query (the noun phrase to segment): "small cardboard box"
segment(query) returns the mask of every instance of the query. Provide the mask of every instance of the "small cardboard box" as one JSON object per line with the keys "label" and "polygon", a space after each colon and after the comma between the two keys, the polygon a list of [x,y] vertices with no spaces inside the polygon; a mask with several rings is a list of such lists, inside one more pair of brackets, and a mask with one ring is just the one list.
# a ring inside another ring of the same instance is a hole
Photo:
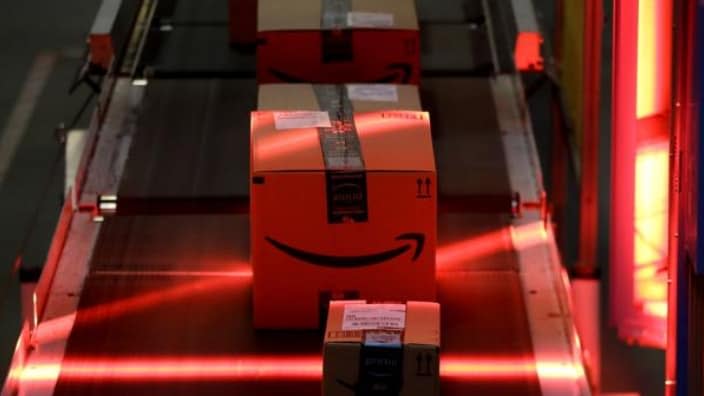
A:
{"label": "small cardboard box", "polygon": [[422,302],[409,302],[405,304],[366,304],[362,302],[333,301],[330,306],[325,336],[323,374],[323,396],[384,395],[415,396],[434,396],[440,394],[439,375],[440,323],[440,309],[438,303]]}
{"label": "small cardboard box", "polygon": [[414,0],[258,0],[258,28],[257,79],[259,83],[285,82],[290,83],[393,83],[418,84],[420,77],[420,55],[419,30]]}
{"label": "small cardboard box", "polygon": [[[371,111],[372,107],[389,108],[384,102],[350,100],[345,86],[262,87],[260,101],[289,110],[295,97],[310,106],[311,111],[259,111],[252,114],[251,143],[251,258],[254,274],[253,298],[254,306],[254,323],[257,328],[319,328],[330,299],[357,298],[402,301],[435,299],[436,197],[436,174],[428,113],[416,111],[388,110]],[[285,90],[294,96],[286,100]],[[359,107],[368,111],[355,111]]]}

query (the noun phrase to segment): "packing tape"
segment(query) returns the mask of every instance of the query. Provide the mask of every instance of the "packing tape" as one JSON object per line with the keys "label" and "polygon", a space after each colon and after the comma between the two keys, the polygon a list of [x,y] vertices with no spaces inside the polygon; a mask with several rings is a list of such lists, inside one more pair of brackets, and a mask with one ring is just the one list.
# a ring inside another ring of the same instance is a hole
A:
{"label": "packing tape", "polygon": [[404,356],[403,331],[373,330],[366,330],[360,353],[359,370],[356,394],[358,396],[366,395],[383,396],[399,396],[403,383],[403,370]]}
{"label": "packing tape", "polygon": [[348,14],[351,10],[351,0],[322,0],[321,13],[321,29],[325,30],[329,29],[333,30],[338,29],[342,29],[347,27],[347,22]]}
{"label": "packing tape", "polygon": [[329,223],[334,224],[350,222],[366,222],[368,218],[368,195],[365,168],[361,145],[354,120],[354,110],[344,85],[314,85],[314,90],[320,109],[329,113],[331,124],[330,128],[318,128],[318,132],[326,171],[327,210]]}

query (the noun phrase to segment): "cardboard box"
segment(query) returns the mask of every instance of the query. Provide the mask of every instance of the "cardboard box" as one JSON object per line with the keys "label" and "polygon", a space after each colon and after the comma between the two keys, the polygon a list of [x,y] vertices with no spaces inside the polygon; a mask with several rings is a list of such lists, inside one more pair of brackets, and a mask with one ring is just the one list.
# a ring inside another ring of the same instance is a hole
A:
{"label": "cardboard box", "polygon": [[333,86],[329,85],[297,84],[281,84],[274,83],[259,85],[258,96],[258,110],[289,110],[293,111],[320,110],[324,109],[318,101],[331,94],[321,91],[335,89],[334,95],[345,95],[352,107],[352,111],[357,113],[386,110],[404,110],[421,111],[422,107],[418,87],[414,85],[374,84],[350,84]]}
{"label": "cardboard box", "polygon": [[[352,111],[356,107],[374,106],[374,102],[365,103],[348,100],[344,86],[320,86],[311,98],[300,93],[301,101],[310,100],[312,111],[261,111],[252,113],[251,188],[251,257],[254,273],[254,323],[257,328],[319,328],[330,299],[357,298],[403,301],[435,299],[436,197],[436,176],[428,113],[415,111],[385,110]],[[266,92],[271,88],[262,87],[260,102],[272,100],[284,106],[287,100],[280,95],[276,101]],[[292,92],[306,91],[306,86]],[[376,106],[387,107],[382,101]]]}
{"label": "cardboard box", "polygon": [[437,303],[421,302],[409,302],[405,304],[367,304],[356,302],[333,301],[330,307],[325,335],[323,375],[323,396],[378,395],[419,396],[440,395],[439,370],[440,328],[440,308]]}
{"label": "cardboard box", "polygon": [[285,82],[290,83],[346,83],[350,82],[369,83],[391,83],[418,84],[420,76],[420,55],[419,30],[414,0],[259,0],[258,11],[258,29],[257,78],[259,83]]}

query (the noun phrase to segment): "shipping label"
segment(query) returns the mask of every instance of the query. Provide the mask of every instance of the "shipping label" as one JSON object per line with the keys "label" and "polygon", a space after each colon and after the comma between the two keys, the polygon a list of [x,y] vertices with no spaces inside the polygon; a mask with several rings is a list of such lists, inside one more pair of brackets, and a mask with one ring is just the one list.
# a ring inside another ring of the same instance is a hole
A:
{"label": "shipping label", "polygon": [[390,28],[394,27],[394,15],[389,13],[369,12],[347,12],[347,26],[351,28]]}
{"label": "shipping label", "polygon": [[329,113],[324,111],[290,111],[286,112],[274,112],[275,129],[280,130],[302,129],[309,128],[330,128],[332,125],[330,118]]}
{"label": "shipping label", "polygon": [[342,326],[342,330],[402,330],[405,328],[406,308],[405,304],[374,304],[370,305],[356,304],[350,304],[345,306]]}
{"label": "shipping label", "polygon": [[384,84],[347,84],[347,90],[348,96],[350,100],[361,101],[366,101],[389,102],[397,103],[399,100],[398,88],[394,85]]}

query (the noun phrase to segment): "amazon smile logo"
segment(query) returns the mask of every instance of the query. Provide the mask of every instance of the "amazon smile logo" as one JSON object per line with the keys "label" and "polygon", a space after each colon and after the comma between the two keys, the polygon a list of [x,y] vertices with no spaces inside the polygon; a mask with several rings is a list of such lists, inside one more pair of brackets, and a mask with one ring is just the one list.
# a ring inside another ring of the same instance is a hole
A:
{"label": "amazon smile logo", "polygon": [[395,240],[402,242],[407,242],[402,245],[385,251],[356,256],[346,256],[326,255],[302,250],[285,244],[270,237],[266,237],[265,240],[280,251],[294,258],[313,265],[338,268],[355,268],[379,264],[396,258],[411,250],[413,251],[412,261],[416,261],[422,253],[425,245],[425,235],[418,233],[407,233],[398,236]]}

